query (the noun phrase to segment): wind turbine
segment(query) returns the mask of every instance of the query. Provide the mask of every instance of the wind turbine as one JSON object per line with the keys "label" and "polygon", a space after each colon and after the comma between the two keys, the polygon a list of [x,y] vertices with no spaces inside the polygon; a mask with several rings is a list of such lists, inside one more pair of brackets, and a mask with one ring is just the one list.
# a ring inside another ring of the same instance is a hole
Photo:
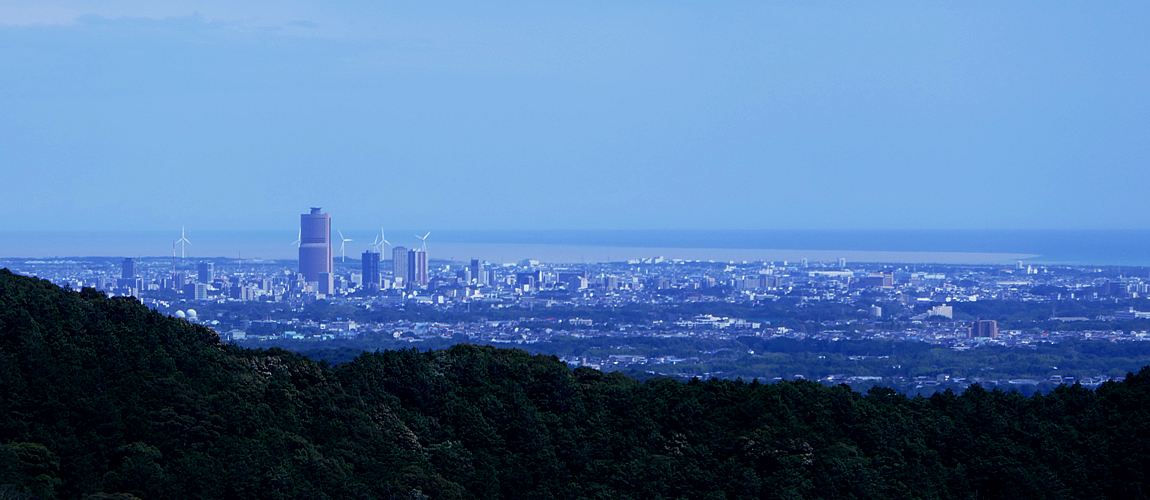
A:
{"label": "wind turbine", "polygon": [[297,236],[297,240],[296,240],[288,245],[293,245],[297,246],[297,249],[300,245],[302,240],[302,227],[298,232]]}
{"label": "wind turbine", "polygon": [[430,232],[428,232],[423,236],[415,235],[415,238],[416,237],[422,241],[422,249],[425,254],[427,250],[426,245],[426,240],[430,234]]}
{"label": "wind turbine", "polygon": [[369,246],[370,250],[369,251],[378,253],[380,255],[378,260],[382,263],[382,251],[380,248],[382,244],[379,240],[381,236],[377,235],[374,238],[373,243]]}
{"label": "wind turbine", "polygon": [[186,258],[185,248],[185,244],[191,245],[191,243],[185,236],[185,229],[183,225],[181,228],[181,238],[175,242],[179,243],[181,247],[181,259]]}
{"label": "wind turbine", "polygon": [[345,238],[339,230],[336,231],[340,235],[341,241],[341,249],[340,247],[341,255],[341,261],[346,262],[345,247],[346,242],[352,241],[354,240]]}
{"label": "wind turbine", "polygon": [[380,260],[383,261],[384,259],[384,254],[386,250],[387,245],[391,245],[389,241],[386,240],[384,229],[381,227],[380,241],[379,246]]}

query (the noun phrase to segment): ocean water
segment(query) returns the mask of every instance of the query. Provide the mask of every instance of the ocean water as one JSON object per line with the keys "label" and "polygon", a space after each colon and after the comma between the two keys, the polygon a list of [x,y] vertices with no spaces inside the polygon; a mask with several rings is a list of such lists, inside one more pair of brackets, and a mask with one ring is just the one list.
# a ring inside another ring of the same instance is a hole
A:
{"label": "ocean water", "polygon": [[[558,262],[588,262],[656,257],[725,261],[790,260],[833,261],[841,257],[854,261],[876,262],[1005,263],[1021,260],[1028,262],[1093,265],[1150,266],[1150,230],[882,230],[572,230],[433,230],[427,241],[430,258],[460,260],[479,258],[494,262],[511,262],[527,258]],[[0,231],[0,257],[25,258],[103,256],[161,257],[181,254],[181,247],[172,245],[180,233],[172,231],[81,231]],[[188,231],[186,236],[193,243],[182,248],[187,258],[218,257],[253,259],[295,259],[296,230],[218,231]],[[377,232],[368,230],[345,230],[344,252],[354,260],[370,245]],[[414,247],[421,245],[413,230],[393,230],[386,233],[393,244]],[[340,255],[340,242],[336,234],[334,247],[337,260]]]}

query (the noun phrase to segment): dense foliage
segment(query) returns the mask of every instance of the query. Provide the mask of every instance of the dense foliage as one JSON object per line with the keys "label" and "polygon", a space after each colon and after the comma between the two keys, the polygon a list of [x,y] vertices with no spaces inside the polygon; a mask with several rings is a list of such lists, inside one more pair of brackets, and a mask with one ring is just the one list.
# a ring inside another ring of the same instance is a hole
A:
{"label": "dense foliage", "polygon": [[106,498],[123,493],[143,498],[669,498],[1143,498],[1150,489],[1150,369],[1092,391],[1075,386],[1034,397],[979,389],[910,399],[883,388],[865,394],[806,382],[769,384],[720,381],[682,383],[660,378],[641,383],[621,375],[567,367],[553,357],[465,344],[430,352],[406,350],[369,353],[333,368],[281,349],[249,350],[220,344],[212,331],[155,313],[129,299],[110,299],[90,290],[74,292],[0,270],[0,486],[6,498]]}

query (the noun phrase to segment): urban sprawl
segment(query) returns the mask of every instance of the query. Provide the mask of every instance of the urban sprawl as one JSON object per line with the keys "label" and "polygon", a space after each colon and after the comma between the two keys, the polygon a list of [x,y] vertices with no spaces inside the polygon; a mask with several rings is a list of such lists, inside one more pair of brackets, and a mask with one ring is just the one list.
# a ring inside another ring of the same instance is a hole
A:
{"label": "urban sprawl", "polygon": [[[1126,276],[1095,267],[1039,265],[980,266],[834,262],[718,262],[652,258],[622,262],[563,264],[525,260],[508,264],[473,260],[462,262],[429,259],[427,248],[388,247],[382,236],[356,259],[336,258],[332,252],[330,216],[315,209],[301,217],[299,261],[163,258],[5,259],[0,266],[75,289],[91,287],[113,296],[134,296],[151,308],[215,329],[224,340],[247,343],[291,340],[316,343],[374,335],[415,343],[435,339],[464,339],[473,343],[532,344],[557,338],[646,337],[730,339],[744,337],[838,340],[871,339],[918,341],[963,350],[986,345],[1021,347],[1079,339],[1125,342],[1150,340],[1149,332],[1104,328],[1092,330],[1061,328],[1010,330],[989,319],[954,317],[956,304],[1000,300],[1037,303],[1071,301],[1107,302],[1140,297],[1150,292],[1150,279]],[[790,328],[777,319],[704,313],[670,319],[605,321],[550,312],[612,310],[638,305],[663,306],[679,304],[756,306],[790,300],[797,309],[830,302],[855,307],[856,317],[820,321],[816,332]],[[445,312],[502,311],[497,320],[465,314],[460,322],[415,322],[409,319],[362,323],[349,318],[287,318],[318,301],[370,311],[422,308]],[[699,361],[671,356],[653,357],[622,354],[598,357],[565,357],[567,363],[603,369],[666,366]],[[281,318],[203,316],[194,308],[251,301],[275,303]],[[1114,307],[1107,314],[1091,317],[1050,315],[1048,325],[1150,319],[1150,312]],[[896,317],[882,308],[882,303],[901,305]]]}

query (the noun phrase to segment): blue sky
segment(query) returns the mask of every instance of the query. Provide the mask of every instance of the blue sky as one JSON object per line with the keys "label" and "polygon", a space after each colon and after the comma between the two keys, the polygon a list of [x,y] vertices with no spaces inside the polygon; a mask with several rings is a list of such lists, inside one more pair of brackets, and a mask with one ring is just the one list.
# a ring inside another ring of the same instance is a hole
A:
{"label": "blue sky", "polygon": [[165,230],[182,225],[208,230],[293,229],[308,206],[323,206],[344,228],[407,227],[438,229],[908,229],[1114,228],[1150,229],[1150,15],[1146,2],[375,2],[53,2],[8,0],[0,4],[0,206],[0,230]]}

